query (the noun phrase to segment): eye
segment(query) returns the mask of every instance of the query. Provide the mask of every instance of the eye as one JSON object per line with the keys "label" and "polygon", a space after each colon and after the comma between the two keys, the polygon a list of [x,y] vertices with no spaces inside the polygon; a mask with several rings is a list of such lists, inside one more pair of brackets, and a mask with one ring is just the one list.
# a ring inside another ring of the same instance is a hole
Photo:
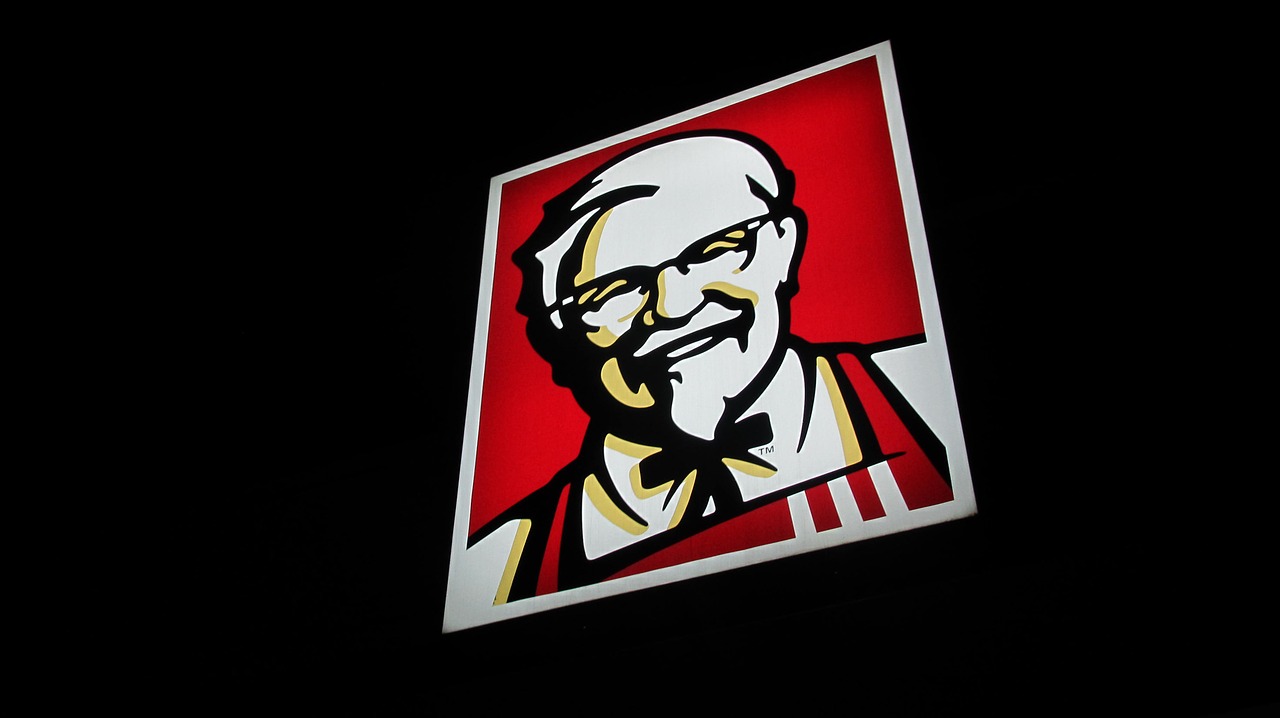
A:
{"label": "eye", "polygon": [[618,278],[603,286],[592,286],[588,288],[578,296],[577,303],[581,305],[602,303],[611,295],[621,288],[628,286],[629,283],[623,278]]}
{"label": "eye", "polygon": [[624,320],[628,315],[636,313],[646,300],[648,294],[644,289],[643,282],[633,277],[615,275],[608,277],[602,277],[579,288],[578,292],[571,300],[566,300],[572,307],[571,314],[588,325],[596,326]]}
{"label": "eye", "polygon": [[705,262],[730,252],[751,250],[755,232],[760,224],[757,220],[747,227],[729,230],[706,239],[699,245],[694,248],[696,253],[694,262]]}
{"label": "eye", "polygon": [[608,292],[607,296],[602,293],[596,295],[589,301],[583,303],[579,306],[577,314],[581,322],[590,327],[601,327],[628,322],[642,310],[649,299],[649,292],[634,284],[627,284],[619,290]]}
{"label": "eye", "polygon": [[701,254],[714,256],[724,252],[731,251],[739,248],[742,244],[740,240],[745,237],[745,232],[740,230],[738,231],[729,233],[724,239],[714,240],[705,245],[702,250]]}

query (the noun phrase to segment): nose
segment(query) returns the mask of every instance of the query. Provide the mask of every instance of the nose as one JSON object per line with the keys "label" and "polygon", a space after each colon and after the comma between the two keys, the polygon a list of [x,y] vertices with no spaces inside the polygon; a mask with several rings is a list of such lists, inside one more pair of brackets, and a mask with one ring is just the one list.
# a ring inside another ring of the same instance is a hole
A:
{"label": "nose", "polygon": [[684,317],[697,309],[703,302],[702,284],[692,269],[681,270],[679,266],[669,266],[659,272],[656,281],[656,300],[652,312],[663,318],[670,319]]}

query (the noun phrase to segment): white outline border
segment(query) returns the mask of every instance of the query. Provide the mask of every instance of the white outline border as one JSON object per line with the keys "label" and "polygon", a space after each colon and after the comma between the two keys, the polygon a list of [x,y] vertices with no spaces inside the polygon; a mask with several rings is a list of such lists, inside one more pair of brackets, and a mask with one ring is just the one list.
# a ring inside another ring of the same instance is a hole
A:
{"label": "white outline border", "polygon": [[[767,83],[491,178],[470,379],[442,629],[446,633],[728,570],[965,517],[977,512],[945,343],[898,87],[889,41],[885,41]],[[463,565],[470,517],[493,288],[502,187],[507,182],[611,146],[707,114],[843,66],[873,57],[877,59],[887,118],[926,333],[925,357],[905,360],[908,381],[931,382],[929,406],[918,407],[947,447],[955,499],[944,504],[918,509],[892,521],[862,523],[856,540],[839,531],[805,535],[796,540],[771,544],[497,606],[477,606],[461,601],[467,577]]]}

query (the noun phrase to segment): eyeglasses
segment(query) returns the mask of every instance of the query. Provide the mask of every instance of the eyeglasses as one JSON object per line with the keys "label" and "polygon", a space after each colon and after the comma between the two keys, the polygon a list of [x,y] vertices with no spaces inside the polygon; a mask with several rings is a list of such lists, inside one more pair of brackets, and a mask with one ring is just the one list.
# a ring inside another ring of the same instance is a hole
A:
{"label": "eyeglasses", "polygon": [[755,257],[758,230],[775,218],[774,212],[749,219],[705,236],[691,243],[677,257],[655,266],[630,267],[599,276],[576,287],[573,294],[549,308],[551,313],[559,312],[568,319],[580,320],[583,315],[600,310],[611,299],[637,293],[646,298],[656,285],[658,277],[667,269],[676,268],[683,272],[696,265],[707,263],[729,253],[745,251],[746,255],[736,269],[746,268]]}

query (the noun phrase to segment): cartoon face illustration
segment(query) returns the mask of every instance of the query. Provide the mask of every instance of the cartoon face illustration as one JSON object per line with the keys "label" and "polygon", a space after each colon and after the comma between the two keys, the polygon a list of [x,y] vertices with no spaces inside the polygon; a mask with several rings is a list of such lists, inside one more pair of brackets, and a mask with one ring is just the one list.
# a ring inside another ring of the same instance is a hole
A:
{"label": "cartoon face illustration", "polygon": [[786,306],[803,242],[804,216],[790,201],[789,173],[757,140],[729,133],[673,137],[623,157],[578,184],[549,209],[545,225],[516,255],[527,277],[521,309],[530,315],[530,336],[591,415],[609,414],[655,432],[668,429],[712,440],[729,402],[744,395],[751,383],[777,355],[781,335],[786,331]]}
{"label": "cartoon face illustration", "polygon": [[[614,152],[597,151],[546,183],[512,183],[505,232],[496,232],[495,272],[510,269],[494,292],[494,325],[478,364],[508,390],[476,393],[474,416],[490,420],[469,444],[478,461],[463,464],[446,607],[445,631],[970,515],[976,511],[929,277],[923,239],[915,228],[909,168],[895,163],[891,84],[879,69],[888,47],[878,47],[790,84],[794,121],[834,121],[842,133],[856,129],[865,151],[834,155],[789,141],[807,159],[805,176],[771,143],[747,129],[704,123],[641,135]],[[802,271],[816,260],[819,279],[833,261],[843,272],[809,303],[829,320],[818,341],[797,330]],[[560,393],[537,392],[503,372],[521,355],[536,361]],[[854,207],[868,216],[825,223],[828,235],[812,237],[814,216],[830,219]],[[884,292],[855,307],[830,291]],[[785,126],[772,115],[787,103],[755,104],[768,118],[760,128]],[[560,447],[556,462],[530,467],[548,442]],[[566,422],[564,392],[583,423]],[[746,110],[717,116],[753,122]],[[884,278],[868,273],[876,266],[890,270]],[[816,216],[807,209],[809,199],[823,207]]]}

